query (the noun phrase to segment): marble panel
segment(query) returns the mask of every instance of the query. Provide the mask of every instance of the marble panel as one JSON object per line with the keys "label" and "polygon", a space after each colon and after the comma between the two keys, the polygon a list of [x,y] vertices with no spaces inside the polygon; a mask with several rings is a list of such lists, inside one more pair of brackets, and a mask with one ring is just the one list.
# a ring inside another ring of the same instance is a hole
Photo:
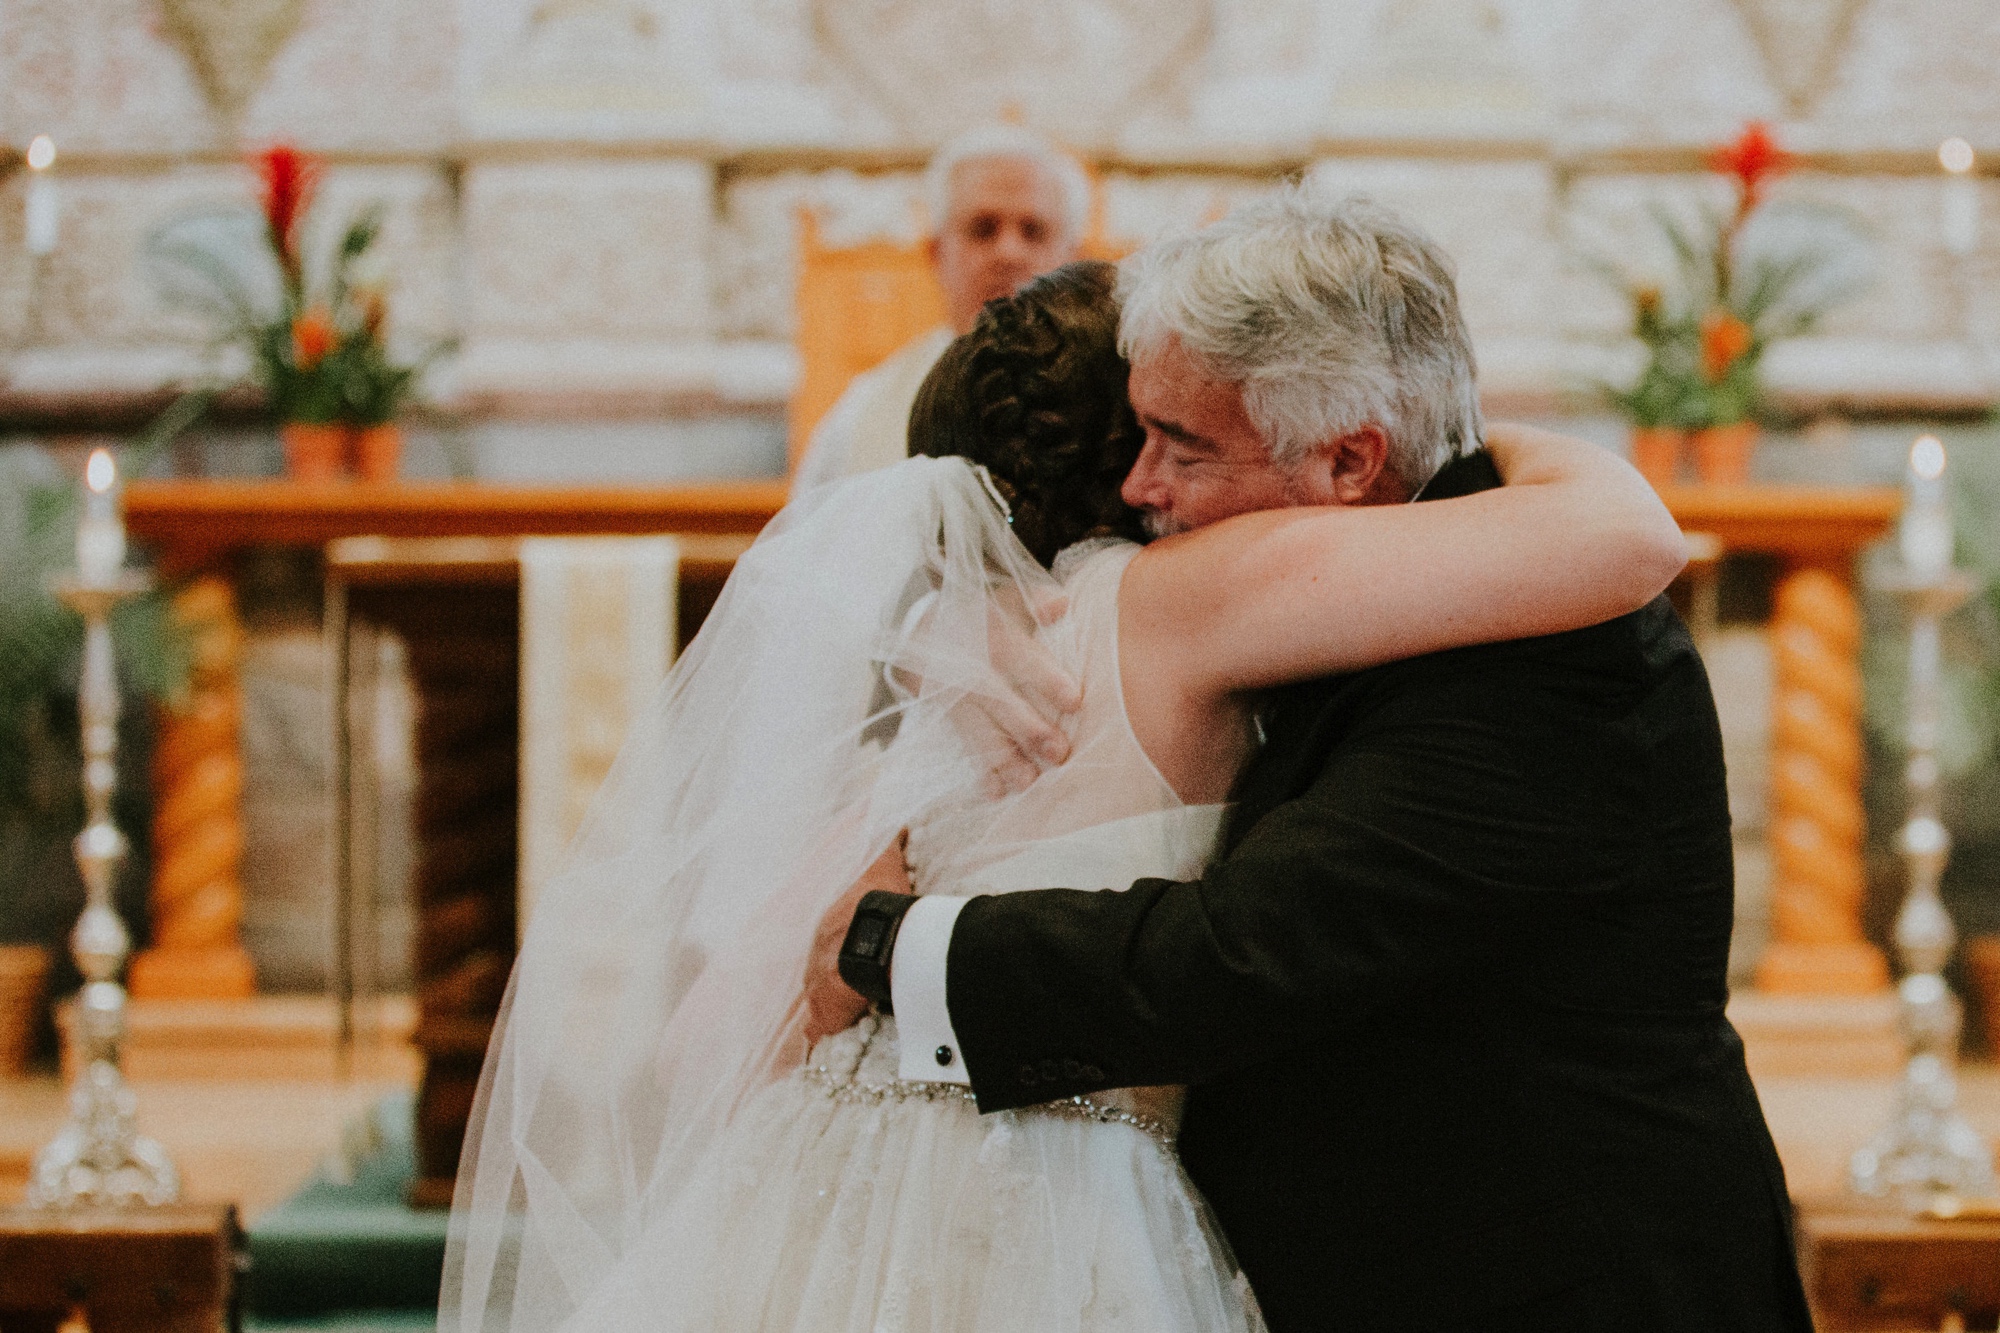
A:
{"label": "marble panel", "polygon": [[1749,118],[1779,119],[1785,109],[1744,18],[1729,0],[1687,0],[1669,5],[1643,0],[1570,0],[1567,20],[1543,48],[1550,96],[1562,139],[1583,145],[1617,145],[1658,142],[1706,142],[1732,134]]}
{"label": "marble panel", "polygon": [[454,7],[434,0],[314,0],[306,6],[301,24],[277,56],[243,116],[238,137],[246,143],[286,140],[317,151],[425,152],[443,150],[457,139],[454,77],[458,36]]}
{"label": "marble panel", "polygon": [[707,164],[683,160],[598,160],[476,163],[468,168],[465,181],[466,266],[470,288],[470,329],[477,335],[635,336],[672,339],[705,337],[711,327],[709,262],[715,174]]}
{"label": "marble panel", "polygon": [[0,181],[0,347],[15,348],[29,341],[33,322],[31,309],[40,263],[27,253],[25,246],[25,172],[15,172]]}
{"label": "marble panel", "polygon": [[519,411],[531,416],[604,413],[625,416],[676,418],[723,408],[783,408],[797,381],[799,360],[791,343],[740,339],[721,342],[624,337],[610,338],[544,334],[531,337],[480,335],[470,339],[450,369],[446,390],[464,406],[505,415]]}
{"label": "marble panel", "polygon": [[95,153],[192,152],[215,144],[220,126],[185,55],[164,32],[159,8],[150,0],[11,0],[0,7],[0,139],[18,144],[39,133],[49,133],[64,150]]}
{"label": "marble panel", "polygon": [[1101,184],[1104,194],[1103,231],[1108,240],[1118,245],[1136,247],[1166,236],[1199,228],[1225,215],[1231,208],[1268,190],[1276,178],[1245,174],[1167,173],[1138,175],[1119,173],[1106,176]]}
{"label": "marble panel", "polygon": [[[1833,176],[1815,173],[1787,177],[1774,188],[1773,198],[1841,207],[1858,217],[1869,235],[1877,275],[1862,295],[1831,313],[1823,329],[1834,335],[1866,333],[1873,338],[1922,339],[1954,336],[1954,263],[1943,248],[1940,181],[1928,178]],[[1672,272],[1672,254],[1649,209],[1660,206],[1692,226],[1703,209],[1720,210],[1728,206],[1728,187],[1712,177],[1607,173],[1578,178],[1564,196],[1565,224],[1579,255],[1595,255],[1614,261],[1636,275],[1664,282]],[[1570,311],[1569,328],[1580,333],[1622,332],[1629,315],[1615,296]]]}
{"label": "marble panel", "polygon": [[1545,99],[1532,30],[1519,21],[1514,8],[1482,0],[1383,0],[1349,30],[1335,78],[1331,101],[1332,127],[1348,134],[1485,139],[1530,135],[1541,128]]}
{"label": "marble panel", "polygon": [[[209,211],[254,208],[254,185],[246,167],[186,166],[159,173],[66,172],[58,183],[62,204],[60,240],[55,253],[36,264],[7,242],[9,227],[19,229],[18,200],[9,210],[1,193],[0,282],[20,293],[20,302],[9,301],[0,328],[12,323],[10,377],[18,388],[49,392],[141,389],[213,368],[226,374],[243,369],[240,359],[209,359],[204,352],[215,332],[204,319],[163,301],[142,255],[147,236],[174,219]],[[325,256],[347,220],[372,203],[385,206],[384,230],[365,271],[387,285],[392,316],[391,336],[400,354],[410,355],[457,330],[456,229],[451,191],[441,169],[417,165],[334,168],[328,172],[304,236],[307,255]]]}
{"label": "marble panel", "polygon": [[1982,146],[2000,148],[1993,131],[2000,122],[2000,9],[1987,0],[1869,0],[1858,11],[1843,60],[1817,110],[1818,131],[1830,145],[1927,149],[1949,135],[1962,135]]}
{"label": "marble panel", "polygon": [[1074,0],[1058,6],[1034,0],[882,0],[864,6],[841,0],[811,0],[817,40],[846,84],[860,92],[891,120],[905,143],[933,145],[972,125],[1012,112],[1027,123],[1085,150],[1109,146],[1139,110],[1180,88],[1200,60],[1210,36],[1211,0]]}
{"label": "marble panel", "polygon": [[1876,271],[1871,285],[1851,302],[1833,311],[1822,326],[1827,335],[1872,337],[1914,341],[1959,336],[1963,331],[1964,303],[1958,288],[1962,271],[1960,262],[1946,250],[1942,177],[1853,177],[1812,173],[1789,177],[1777,189],[1780,196],[1850,210],[1860,217],[1870,236]]}
{"label": "marble panel", "polygon": [[1303,155],[1325,119],[1335,57],[1354,30],[1357,0],[1214,0],[1207,47],[1162,98],[1141,108],[1120,135],[1120,147],[1140,157],[1170,159],[1199,144],[1206,152],[1255,158],[1275,154]]}
{"label": "marble panel", "polygon": [[342,165],[326,172],[303,238],[309,254],[330,254],[346,224],[370,207],[382,208],[382,230],[359,276],[382,285],[388,294],[390,346],[399,355],[414,356],[438,340],[456,335],[462,322],[458,267],[461,243],[457,201],[449,178],[441,167],[425,164],[404,165]]}
{"label": "marble panel", "polygon": [[241,207],[253,197],[249,169],[235,166],[182,166],[166,172],[130,173],[67,171],[57,180],[62,205],[58,248],[41,265],[29,315],[35,326],[35,342],[43,344],[169,343],[191,345],[204,341],[210,332],[197,318],[164,307],[143,264],[142,247],[150,233],[174,218],[206,210]]}
{"label": "marble panel", "polygon": [[462,122],[475,138],[694,141],[706,135],[715,92],[716,24],[730,7],[691,0],[467,0],[459,6],[464,39],[460,49],[458,85]]}
{"label": "marble panel", "polygon": [[[1786,123],[1788,138],[1800,147],[1835,149],[1927,148],[1946,135],[1993,123],[2000,114],[2000,88],[1990,75],[2000,57],[2000,12],[1982,0],[1761,0],[1693,0],[1667,7],[1636,0],[1560,0],[1543,6],[1542,47],[1565,138],[1582,144],[1693,143],[1719,138],[1754,116]],[[1825,42],[1823,57],[1806,49]]]}
{"label": "marble panel", "polygon": [[326,984],[333,955],[333,899],[330,876],[330,755],[327,732],[326,668],[323,644],[316,628],[288,627],[252,630],[246,638],[243,662],[245,792],[244,801],[245,848],[242,875],[245,889],[243,939],[257,966],[260,988],[270,991],[316,989]]}
{"label": "marble panel", "polygon": [[927,233],[927,210],[920,173],[909,171],[865,173],[844,169],[737,174],[724,184],[714,249],[717,330],[722,336],[789,340],[794,333],[799,215],[808,209],[817,217],[822,244],[842,248],[881,238],[911,244]]}
{"label": "marble panel", "polygon": [[1476,163],[1447,159],[1346,158],[1321,160],[1311,169],[1312,182],[1331,191],[1364,195],[1415,220],[1451,255],[1457,265],[1460,301],[1475,340],[1531,335],[1546,330],[1554,318],[1560,265],[1555,227],[1554,178],[1546,162],[1533,159]]}

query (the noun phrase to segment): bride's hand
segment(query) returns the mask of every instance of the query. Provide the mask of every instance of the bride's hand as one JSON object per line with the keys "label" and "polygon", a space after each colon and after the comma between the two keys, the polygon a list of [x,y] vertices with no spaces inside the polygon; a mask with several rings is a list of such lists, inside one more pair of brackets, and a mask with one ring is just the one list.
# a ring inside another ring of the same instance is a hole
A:
{"label": "bride's hand", "polygon": [[[1082,706],[1081,688],[1062,668],[1036,634],[1068,614],[1068,599],[1058,593],[1037,594],[1032,602],[1012,585],[993,590],[987,608],[986,652],[992,688],[968,690],[949,716],[967,751],[983,762],[987,795],[996,798],[1026,789],[1047,769],[1065,763],[1072,749],[1061,720]],[[891,679],[906,698],[922,692],[922,670],[891,667]],[[921,644],[930,612],[925,611],[904,642]]]}

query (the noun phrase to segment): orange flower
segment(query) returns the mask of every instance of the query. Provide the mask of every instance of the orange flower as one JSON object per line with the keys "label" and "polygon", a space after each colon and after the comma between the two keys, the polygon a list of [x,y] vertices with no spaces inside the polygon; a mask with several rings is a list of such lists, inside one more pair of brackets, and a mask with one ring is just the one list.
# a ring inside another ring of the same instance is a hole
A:
{"label": "orange flower", "polygon": [[1760,121],[1752,121],[1735,142],[1712,150],[1708,163],[1713,170],[1735,177],[1739,190],[1739,214],[1746,214],[1754,208],[1768,179],[1788,169],[1792,164],[1792,157],[1779,147],[1768,126]]}
{"label": "orange flower", "polygon": [[337,334],[329,317],[322,309],[314,308],[306,311],[293,322],[292,334],[295,362],[301,370],[312,370],[335,348]]}
{"label": "orange flower", "polygon": [[1728,310],[1711,310],[1701,321],[1700,334],[1702,368],[1705,379],[1711,383],[1720,382],[1739,358],[1751,349],[1754,339],[1751,327]]}

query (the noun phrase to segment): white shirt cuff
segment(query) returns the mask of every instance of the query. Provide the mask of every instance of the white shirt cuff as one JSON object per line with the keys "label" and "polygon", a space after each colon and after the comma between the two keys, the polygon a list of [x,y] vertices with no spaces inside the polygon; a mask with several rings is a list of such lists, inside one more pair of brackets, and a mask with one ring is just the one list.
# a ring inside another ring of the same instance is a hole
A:
{"label": "white shirt cuff", "polygon": [[921,897],[904,915],[891,959],[890,987],[900,1050],[898,1077],[905,1081],[970,1084],[947,1009],[946,972],[949,943],[956,919],[969,898],[938,895]]}

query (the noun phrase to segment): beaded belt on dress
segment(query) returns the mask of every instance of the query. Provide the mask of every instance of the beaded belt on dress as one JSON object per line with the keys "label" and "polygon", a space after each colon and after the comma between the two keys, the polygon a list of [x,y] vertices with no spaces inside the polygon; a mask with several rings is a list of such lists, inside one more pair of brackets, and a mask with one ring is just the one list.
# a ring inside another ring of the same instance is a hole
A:
{"label": "beaded belt on dress", "polygon": [[[823,1063],[809,1063],[800,1071],[805,1081],[837,1101],[875,1105],[897,1102],[958,1102],[976,1108],[976,1099],[968,1086],[952,1083],[893,1080],[881,1083],[861,1083],[856,1070],[838,1071]],[[1021,1108],[1018,1114],[1047,1114],[1106,1124],[1123,1124],[1143,1132],[1171,1150],[1176,1142],[1172,1130],[1156,1117],[1099,1102],[1083,1095]]]}

